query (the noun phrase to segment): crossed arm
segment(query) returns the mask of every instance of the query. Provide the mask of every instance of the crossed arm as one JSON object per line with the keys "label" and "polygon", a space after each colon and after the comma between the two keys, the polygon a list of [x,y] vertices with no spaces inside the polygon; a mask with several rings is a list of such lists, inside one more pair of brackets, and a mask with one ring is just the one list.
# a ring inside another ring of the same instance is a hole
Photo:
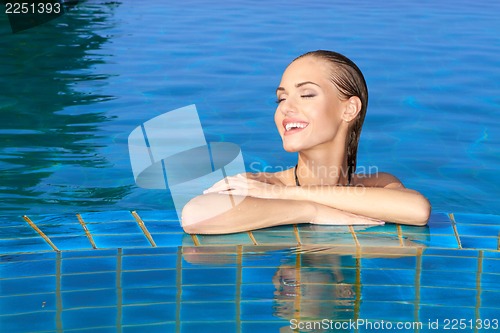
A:
{"label": "crossed arm", "polygon": [[[341,186],[285,186],[272,181],[268,182],[254,175],[240,175],[227,178],[215,184],[202,195],[191,200],[184,208],[182,216],[182,226],[187,233],[232,233],[279,225],[299,223],[354,225],[358,224],[371,225],[380,225],[385,221],[413,225],[426,225],[430,212],[430,205],[427,199],[418,192],[404,188],[400,181],[388,174],[381,173],[375,177],[363,180],[362,185],[349,187]],[[222,212],[215,212],[214,208],[228,201],[228,195],[240,203]]]}

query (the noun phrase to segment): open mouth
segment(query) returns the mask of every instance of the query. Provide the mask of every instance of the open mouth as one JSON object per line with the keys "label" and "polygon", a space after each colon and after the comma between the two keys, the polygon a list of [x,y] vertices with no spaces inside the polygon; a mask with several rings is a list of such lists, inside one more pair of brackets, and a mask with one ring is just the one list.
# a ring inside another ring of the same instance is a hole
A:
{"label": "open mouth", "polygon": [[285,133],[285,135],[293,134],[298,132],[306,128],[309,124],[304,122],[286,122],[288,123],[284,123]]}

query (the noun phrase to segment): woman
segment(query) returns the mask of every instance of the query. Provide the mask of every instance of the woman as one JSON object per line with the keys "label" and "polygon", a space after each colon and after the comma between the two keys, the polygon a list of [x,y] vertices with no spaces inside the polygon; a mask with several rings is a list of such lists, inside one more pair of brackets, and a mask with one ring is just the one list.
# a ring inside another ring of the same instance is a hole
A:
{"label": "woman", "polygon": [[[275,123],[283,141],[284,150],[299,153],[296,167],[276,173],[249,173],[225,178],[188,203],[183,209],[182,224],[187,233],[232,233],[279,225],[309,222],[313,224],[351,225],[380,225],[385,221],[413,225],[426,225],[431,209],[428,200],[419,193],[405,188],[397,178],[388,173],[356,174],[356,157],[360,133],[367,107],[368,93],[364,78],[358,67],[349,59],[338,53],[321,50],[307,53],[297,58],[288,66],[276,91],[278,105],[275,115]],[[211,210],[226,200],[228,195],[238,199],[231,209],[211,214]]]}

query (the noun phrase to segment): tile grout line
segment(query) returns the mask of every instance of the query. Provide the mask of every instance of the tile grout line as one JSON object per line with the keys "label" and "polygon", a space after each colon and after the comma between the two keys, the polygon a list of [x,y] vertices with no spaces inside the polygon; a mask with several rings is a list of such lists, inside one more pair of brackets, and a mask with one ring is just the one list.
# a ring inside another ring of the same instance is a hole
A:
{"label": "tile grout line", "polygon": [[247,233],[249,237],[253,243],[255,245],[259,245],[254,236],[252,232],[253,231],[248,231]]}
{"label": "tile grout line", "polygon": [[54,251],[59,252],[61,251],[54,245],[54,244],[50,239],[49,237],[45,235],[27,215],[23,215],[23,219],[29,224],[31,228],[35,231],[47,242],[49,246],[51,246]]}
{"label": "tile grout line", "polygon": [[58,251],[56,255],[56,291],[55,289],[56,295],[56,322],[57,332],[60,333],[64,332],[63,327],[62,315],[63,309],[63,303],[61,290],[62,260],[61,252]]}
{"label": "tile grout line", "polygon": [[242,287],[242,260],[243,246],[238,244],[237,249],[237,257],[236,288],[235,294],[236,304],[236,315],[237,333],[241,333],[241,303],[242,291],[241,293]]}
{"label": "tile grout line", "polygon": [[398,238],[400,243],[400,246],[403,247],[405,246],[404,243],[402,231],[401,225],[397,224],[399,225],[396,225]]}
{"label": "tile grout line", "polygon": [[449,213],[448,215],[452,222],[452,226],[454,233],[455,236],[458,244],[458,248],[461,249],[462,249],[462,246],[458,231],[456,226],[456,222],[453,213]]}
{"label": "tile grout line", "polygon": [[116,266],[117,264],[116,272],[116,276],[117,310],[117,315],[116,319],[117,331],[118,333],[122,332],[123,312],[123,294],[122,281],[123,259],[123,251],[121,248],[117,248],[117,257]]}
{"label": "tile grout line", "polygon": [[420,248],[417,248],[416,256],[417,260],[416,262],[415,285],[415,300],[414,317],[414,321],[416,322],[420,322],[419,317],[420,310],[421,296],[421,286],[422,264],[422,259],[423,249],[419,247]]}
{"label": "tile grout line", "polygon": [[195,246],[200,246],[200,243],[198,238],[196,234],[190,234],[192,240]]}
{"label": "tile grout line", "polygon": [[97,249],[97,247],[90,232],[87,227],[83,219],[79,213],[76,214],[78,220],[80,224],[83,228],[86,235],[93,249]]}
{"label": "tile grout line", "polygon": [[294,224],[293,227],[295,237],[297,241],[297,245],[300,246],[302,245],[299,232],[298,228],[296,224]]}
{"label": "tile grout line", "polygon": [[351,234],[355,243],[357,249],[361,248],[360,247],[360,244],[357,238],[357,236],[352,225],[349,225],[348,227]]}
{"label": "tile grout line", "polygon": [[182,294],[182,246],[178,246],[177,250],[176,271],[176,333],[181,333],[181,316]]}
{"label": "tile grout line", "polygon": [[137,213],[136,211],[131,211],[131,213],[135,219],[142,231],[150,243],[152,247],[157,247],[157,246],[153,238],[149,232],[143,221]]}
{"label": "tile grout line", "polygon": [[294,318],[299,321],[301,320],[301,297],[302,292],[301,287],[302,289],[301,278],[301,259],[302,257],[300,252],[296,252],[295,275],[296,280],[295,283],[295,290],[297,297],[295,297],[294,304]]}
{"label": "tile grout line", "polygon": [[[476,319],[480,319],[481,295],[482,292],[481,287],[481,279],[483,271],[483,250],[478,251],[478,259],[476,277],[476,300],[475,313]],[[476,325],[475,330],[476,333],[478,329]]]}

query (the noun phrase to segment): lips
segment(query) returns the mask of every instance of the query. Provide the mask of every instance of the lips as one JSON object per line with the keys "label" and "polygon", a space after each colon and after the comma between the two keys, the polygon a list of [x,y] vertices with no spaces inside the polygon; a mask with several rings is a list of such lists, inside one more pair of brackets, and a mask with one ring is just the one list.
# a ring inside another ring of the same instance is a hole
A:
{"label": "lips", "polygon": [[284,119],[282,123],[285,130],[284,135],[291,135],[299,132],[305,129],[309,124],[310,123],[297,119]]}

